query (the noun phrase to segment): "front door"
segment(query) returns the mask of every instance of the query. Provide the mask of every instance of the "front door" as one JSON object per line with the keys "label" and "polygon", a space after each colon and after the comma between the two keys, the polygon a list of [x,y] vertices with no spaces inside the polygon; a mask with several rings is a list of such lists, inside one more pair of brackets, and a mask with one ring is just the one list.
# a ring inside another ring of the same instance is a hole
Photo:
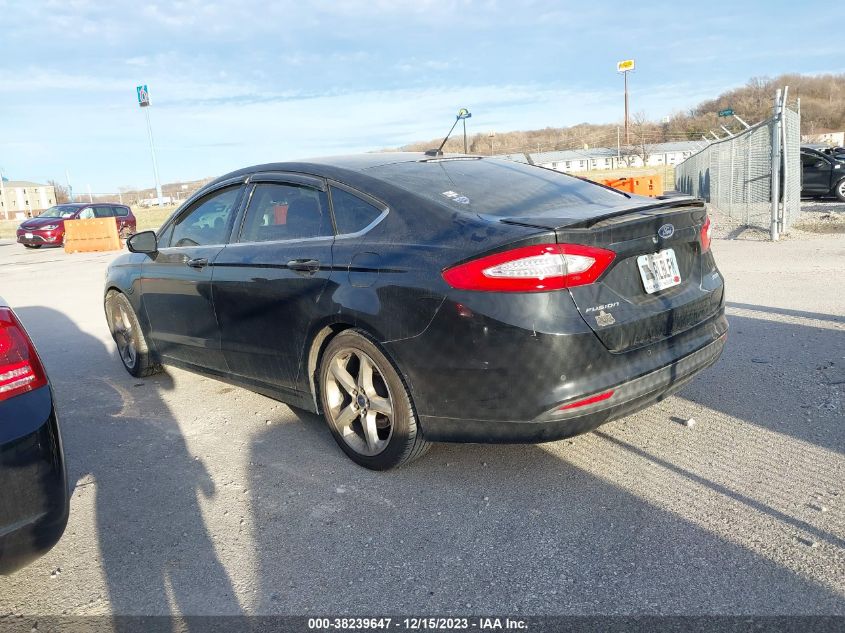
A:
{"label": "front door", "polygon": [[220,324],[223,355],[231,372],[245,380],[283,393],[297,390],[297,380],[306,338],[318,316],[317,306],[331,271],[333,231],[324,183],[318,179],[294,175],[258,175],[250,177],[254,184],[238,239],[226,246],[215,260],[213,286],[217,316]]}
{"label": "front door", "polygon": [[150,337],[161,355],[173,360],[211,370],[225,372],[226,367],[220,348],[220,333],[214,310],[212,291],[212,268],[230,234],[243,186],[239,183],[216,190],[196,201],[161,231],[159,251],[142,265],[142,288],[143,306],[147,314],[151,328]]}

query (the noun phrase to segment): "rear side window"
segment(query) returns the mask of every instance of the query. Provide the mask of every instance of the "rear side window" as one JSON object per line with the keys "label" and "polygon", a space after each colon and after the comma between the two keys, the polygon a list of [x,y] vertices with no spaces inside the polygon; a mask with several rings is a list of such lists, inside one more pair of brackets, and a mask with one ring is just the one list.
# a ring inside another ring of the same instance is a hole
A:
{"label": "rear side window", "polygon": [[330,187],[335,222],[338,234],[344,234],[355,233],[362,230],[368,226],[382,214],[382,210],[355,195],[337,187]]}
{"label": "rear side window", "polygon": [[602,209],[624,204],[627,198],[624,194],[562,173],[525,164],[499,159],[442,159],[414,162],[404,162],[370,168],[367,172],[419,196],[441,203],[455,210],[501,217],[550,217],[591,215]]}
{"label": "rear side window", "polygon": [[127,217],[129,214],[129,210],[127,207],[119,206],[112,207],[114,211],[114,215],[118,217]]}
{"label": "rear side window", "polygon": [[102,207],[94,207],[94,214],[96,218],[102,218],[113,217],[114,215],[112,207],[100,206]]}
{"label": "rear side window", "polygon": [[325,193],[308,187],[291,184],[266,183],[256,185],[250,200],[240,240],[242,242],[259,242],[303,239],[333,235],[332,225],[328,213],[327,197]]}

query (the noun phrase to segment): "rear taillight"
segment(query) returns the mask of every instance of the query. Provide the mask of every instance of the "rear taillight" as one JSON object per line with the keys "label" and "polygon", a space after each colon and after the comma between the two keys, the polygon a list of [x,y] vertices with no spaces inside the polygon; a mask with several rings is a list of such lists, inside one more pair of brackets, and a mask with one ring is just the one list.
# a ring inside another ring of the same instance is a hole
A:
{"label": "rear taillight", "polygon": [[14,313],[8,308],[0,307],[0,401],[10,398],[46,385],[47,381],[46,375],[32,343]]}
{"label": "rear taillight", "polygon": [[442,276],[452,288],[467,290],[511,292],[535,292],[555,290],[593,283],[608,268],[615,256],[614,252],[599,248],[574,244],[542,244],[517,248],[476,259],[445,270]]}
{"label": "rear taillight", "polygon": [[709,216],[707,216],[703,225],[700,232],[701,246],[701,251],[704,252],[708,251],[710,249],[712,230],[711,224],[711,220]]}

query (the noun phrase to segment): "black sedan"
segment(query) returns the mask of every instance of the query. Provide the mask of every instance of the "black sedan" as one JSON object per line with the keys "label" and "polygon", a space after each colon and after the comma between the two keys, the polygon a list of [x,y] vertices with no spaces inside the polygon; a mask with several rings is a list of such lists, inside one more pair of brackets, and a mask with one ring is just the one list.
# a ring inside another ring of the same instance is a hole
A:
{"label": "black sedan", "polygon": [[539,167],[480,157],[387,153],[255,166],[225,175],[197,192],[157,232],[138,233],[129,240],[129,251],[110,264],[105,287],[105,313],[126,369],[136,377],[152,374],[168,363],[220,378],[307,410],[323,413],[340,447],[356,462],[371,469],[388,469],[423,455],[430,441],[483,442],[541,442],[579,434],[665,398],[719,358],[726,336],[723,281],[710,250],[710,225],[703,203],[690,199],[659,200],[637,197]]}
{"label": "black sedan", "polygon": [[832,155],[807,147],[802,147],[800,152],[802,164],[802,188],[801,195],[805,197],[818,197],[835,196],[840,202],[845,202],[845,162]]}
{"label": "black sedan", "polygon": [[0,574],[11,573],[50,549],[61,537],[68,519],[69,501],[65,464],[60,434],[49,381],[33,344],[14,312],[0,298]]}

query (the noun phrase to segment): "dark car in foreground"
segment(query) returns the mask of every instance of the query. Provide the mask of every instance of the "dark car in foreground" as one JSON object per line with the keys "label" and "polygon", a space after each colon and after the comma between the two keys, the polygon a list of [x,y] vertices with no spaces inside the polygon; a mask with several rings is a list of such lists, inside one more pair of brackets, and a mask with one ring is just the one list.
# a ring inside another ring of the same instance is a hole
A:
{"label": "dark car in foreground", "polygon": [[68,519],[69,501],[65,464],[60,433],[49,380],[30,338],[11,308],[0,297],[0,574],[9,574],[49,550],[61,537]]}
{"label": "dark car in foreground", "polygon": [[37,216],[21,223],[16,233],[17,241],[28,248],[39,248],[44,245],[63,245],[65,229],[64,222],[68,220],[101,218],[114,217],[117,225],[118,233],[121,237],[126,238],[135,233],[137,221],[129,206],[119,204],[81,203],[66,203],[49,208]]}
{"label": "dark car in foreground", "polygon": [[802,175],[802,187],[801,196],[806,197],[835,197],[840,201],[845,202],[845,162],[834,155],[828,154],[818,150],[806,147],[801,147]]}
{"label": "dark car in foreground", "polygon": [[128,240],[129,252],[115,259],[107,272],[104,302],[109,325],[126,369],[136,377],[155,373],[163,362],[205,373],[325,416],[338,445],[355,461],[374,470],[395,467],[424,453],[429,441],[482,442],[543,442],[581,433],[667,397],[720,357],[727,331],[723,282],[710,249],[710,224],[703,203],[689,198],[662,200],[638,197],[543,168],[491,158],[391,153],[254,166],[221,177],[192,196],[157,232],[140,232]]}

